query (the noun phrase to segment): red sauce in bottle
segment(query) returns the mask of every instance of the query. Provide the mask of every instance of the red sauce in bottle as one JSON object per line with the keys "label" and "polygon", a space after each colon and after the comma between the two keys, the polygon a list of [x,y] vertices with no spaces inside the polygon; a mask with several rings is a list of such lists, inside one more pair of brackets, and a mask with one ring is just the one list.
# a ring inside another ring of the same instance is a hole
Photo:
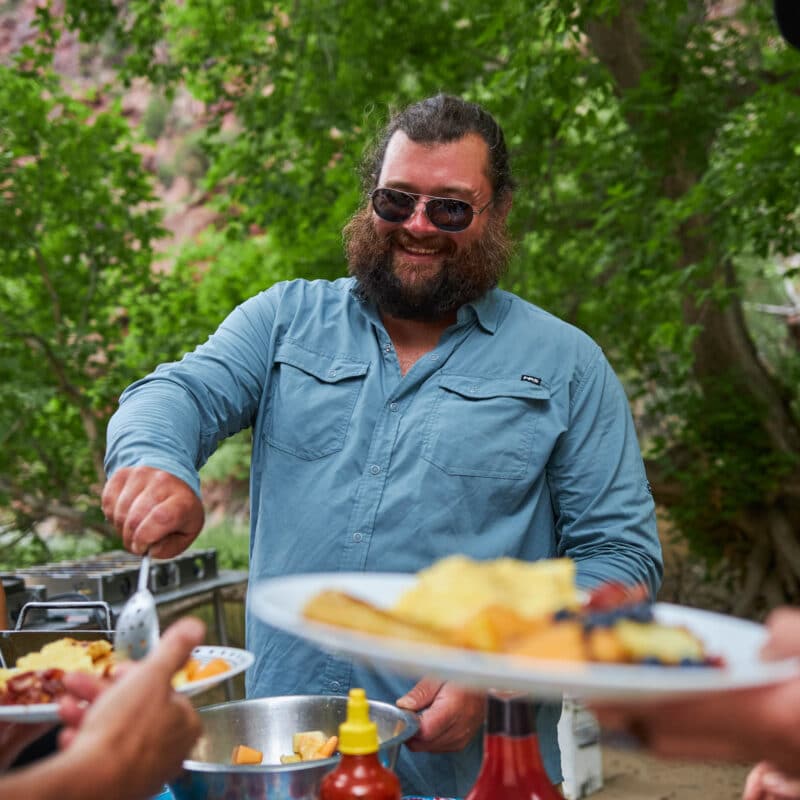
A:
{"label": "red sauce in bottle", "polygon": [[367,700],[363,689],[350,689],[346,721],[340,725],[339,740],[340,762],[334,770],[324,777],[321,787],[320,800],[401,800],[401,790],[399,780],[393,772],[382,765],[378,757],[379,743],[376,724],[370,721]]}
{"label": "red sauce in bottle", "polygon": [[562,796],[552,784],[544,768],[539,749],[535,725],[534,706],[527,697],[504,698],[490,695],[488,700],[486,730],[484,737],[484,755],[477,781],[464,800],[563,800]]}

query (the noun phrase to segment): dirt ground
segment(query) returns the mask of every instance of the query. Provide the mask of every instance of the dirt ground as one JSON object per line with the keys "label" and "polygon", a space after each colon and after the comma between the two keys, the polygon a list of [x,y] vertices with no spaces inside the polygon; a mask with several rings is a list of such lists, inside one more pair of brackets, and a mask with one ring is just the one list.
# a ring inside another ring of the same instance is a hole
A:
{"label": "dirt ground", "polygon": [[694,763],[679,761],[664,761],[641,753],[604,747],[602,752],[604,785],[601,790],[588,796],[589,800],[739,800],[750,765],[729,765]]}

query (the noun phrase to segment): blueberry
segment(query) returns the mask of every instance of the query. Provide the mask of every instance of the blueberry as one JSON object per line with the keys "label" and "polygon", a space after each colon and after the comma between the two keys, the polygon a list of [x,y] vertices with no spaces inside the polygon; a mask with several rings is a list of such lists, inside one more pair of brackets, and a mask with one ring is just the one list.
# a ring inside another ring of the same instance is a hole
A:
{"label": "blueberry", "polygon": [[653,621],[653,613],[651,604],[645,602],[632,605],[620,609],[620,615],[627,619],[643,623],[648,623]]}
{"label": "blueberry", "polygon": [[577,616],[576,612],[569,609],[564,608],[556,612],[553,616],[554,621],[557,622],[565,621],[573,619]]}

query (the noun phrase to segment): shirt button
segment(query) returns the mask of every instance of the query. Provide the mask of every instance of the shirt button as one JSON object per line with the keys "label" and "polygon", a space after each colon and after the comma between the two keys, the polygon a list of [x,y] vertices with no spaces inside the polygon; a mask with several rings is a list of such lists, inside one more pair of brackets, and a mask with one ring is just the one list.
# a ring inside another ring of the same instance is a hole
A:
{"label": "shirt button", "polygon": [[330,689],[335,692],[339,692],[341,688],[341,684],[337,681],[332,681],[330,685]]}
{"label": "shirt button", "polygon": [[396,412],[398,409],[398,403],[394,402],[392,402],[389,407],[392,412]]}
{"label": "shirt button", "polygon": [[438,361],[439,359],[439,355],[435,353],[430,356],[430,360],[433,361]]}
{"label": "shirt button", "polygon": [[334,369],[330,369],[328,374],[329,374],[330,377],[335,377],[337,373],[338,372]]}
{"label": "shirt button", "polygon": [[370,472],[374,475],[378,475],[381,471],[381,467],[377,464],[373,464],[370,468]]}
{"label": "shirt button", "polygon": [[353,541],[358,543],[362,541],[363,537],[362,533],[358,531],[354,533],[352,537]]}
{"label": "shirt button", "polygon": [[392,351],[392,347],[390,344],[386,344],[383,349],[385,353],[391,353]]}
{"label": "shirt button", "polygon": [[470,387],[470,392],[473,393],[477,392],[478,387],[474,385]]}

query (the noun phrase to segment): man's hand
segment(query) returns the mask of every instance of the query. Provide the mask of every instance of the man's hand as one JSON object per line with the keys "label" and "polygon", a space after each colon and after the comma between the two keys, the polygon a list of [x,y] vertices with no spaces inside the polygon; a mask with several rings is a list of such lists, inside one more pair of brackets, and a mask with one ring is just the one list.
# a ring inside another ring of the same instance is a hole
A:
{"label": "man's hand", "polygon": [[481,727],[485,719],[486,707],[486,698],[484,694],[467,691],[455,685],[430,678],[423,678],[403,697],[397,700],[398,707],[420,712],[420,731],[406,744],[411,751],[448,752],[461,750],[469,743]]}
{"label": "man's hand", "polygon": [[800,800],[800,780],[793,780],[776,770],[773,766],[766,762],[760,762],[748,775],[743,795],[742,800]]}
{"label": "man's hand", "polygon": [[183,618],[170,627],[163,635],[157,648],[144,659],[131,665],[117,681],[109,682],[84,673],[72,673],[65,676],[65,684],[71,695],[60,700],[60,714],[65,726],[59,735],[60,759],[71,763],[91,765],[91,784],[98,796],[114,796],[117,800],[149,797],[156,793],[164,783],[180,771],[181,764],[202,731],[200,719],[187,698],[172,689],[171,678],[185,663],[192,651],[204,639],[205,627],[198,619]]}
{"label": "man's hand", "polygon": [[102,509],[106,517],[121,535],[126,549],[137,554],[142,554],[149,548],[152,556],[158,558],[171,558],[183,552],[199,534],[204,522],[204,511],[201,501],[186,483],[170,473],[146,466],[119,469],[105,485],[102,496]]}
{"label": "man's hand", "polygon": [[48,722],[35,724],[6,722],[0,722],[0,773],[7,770],[26,747],[45,734],[55,724]]}

